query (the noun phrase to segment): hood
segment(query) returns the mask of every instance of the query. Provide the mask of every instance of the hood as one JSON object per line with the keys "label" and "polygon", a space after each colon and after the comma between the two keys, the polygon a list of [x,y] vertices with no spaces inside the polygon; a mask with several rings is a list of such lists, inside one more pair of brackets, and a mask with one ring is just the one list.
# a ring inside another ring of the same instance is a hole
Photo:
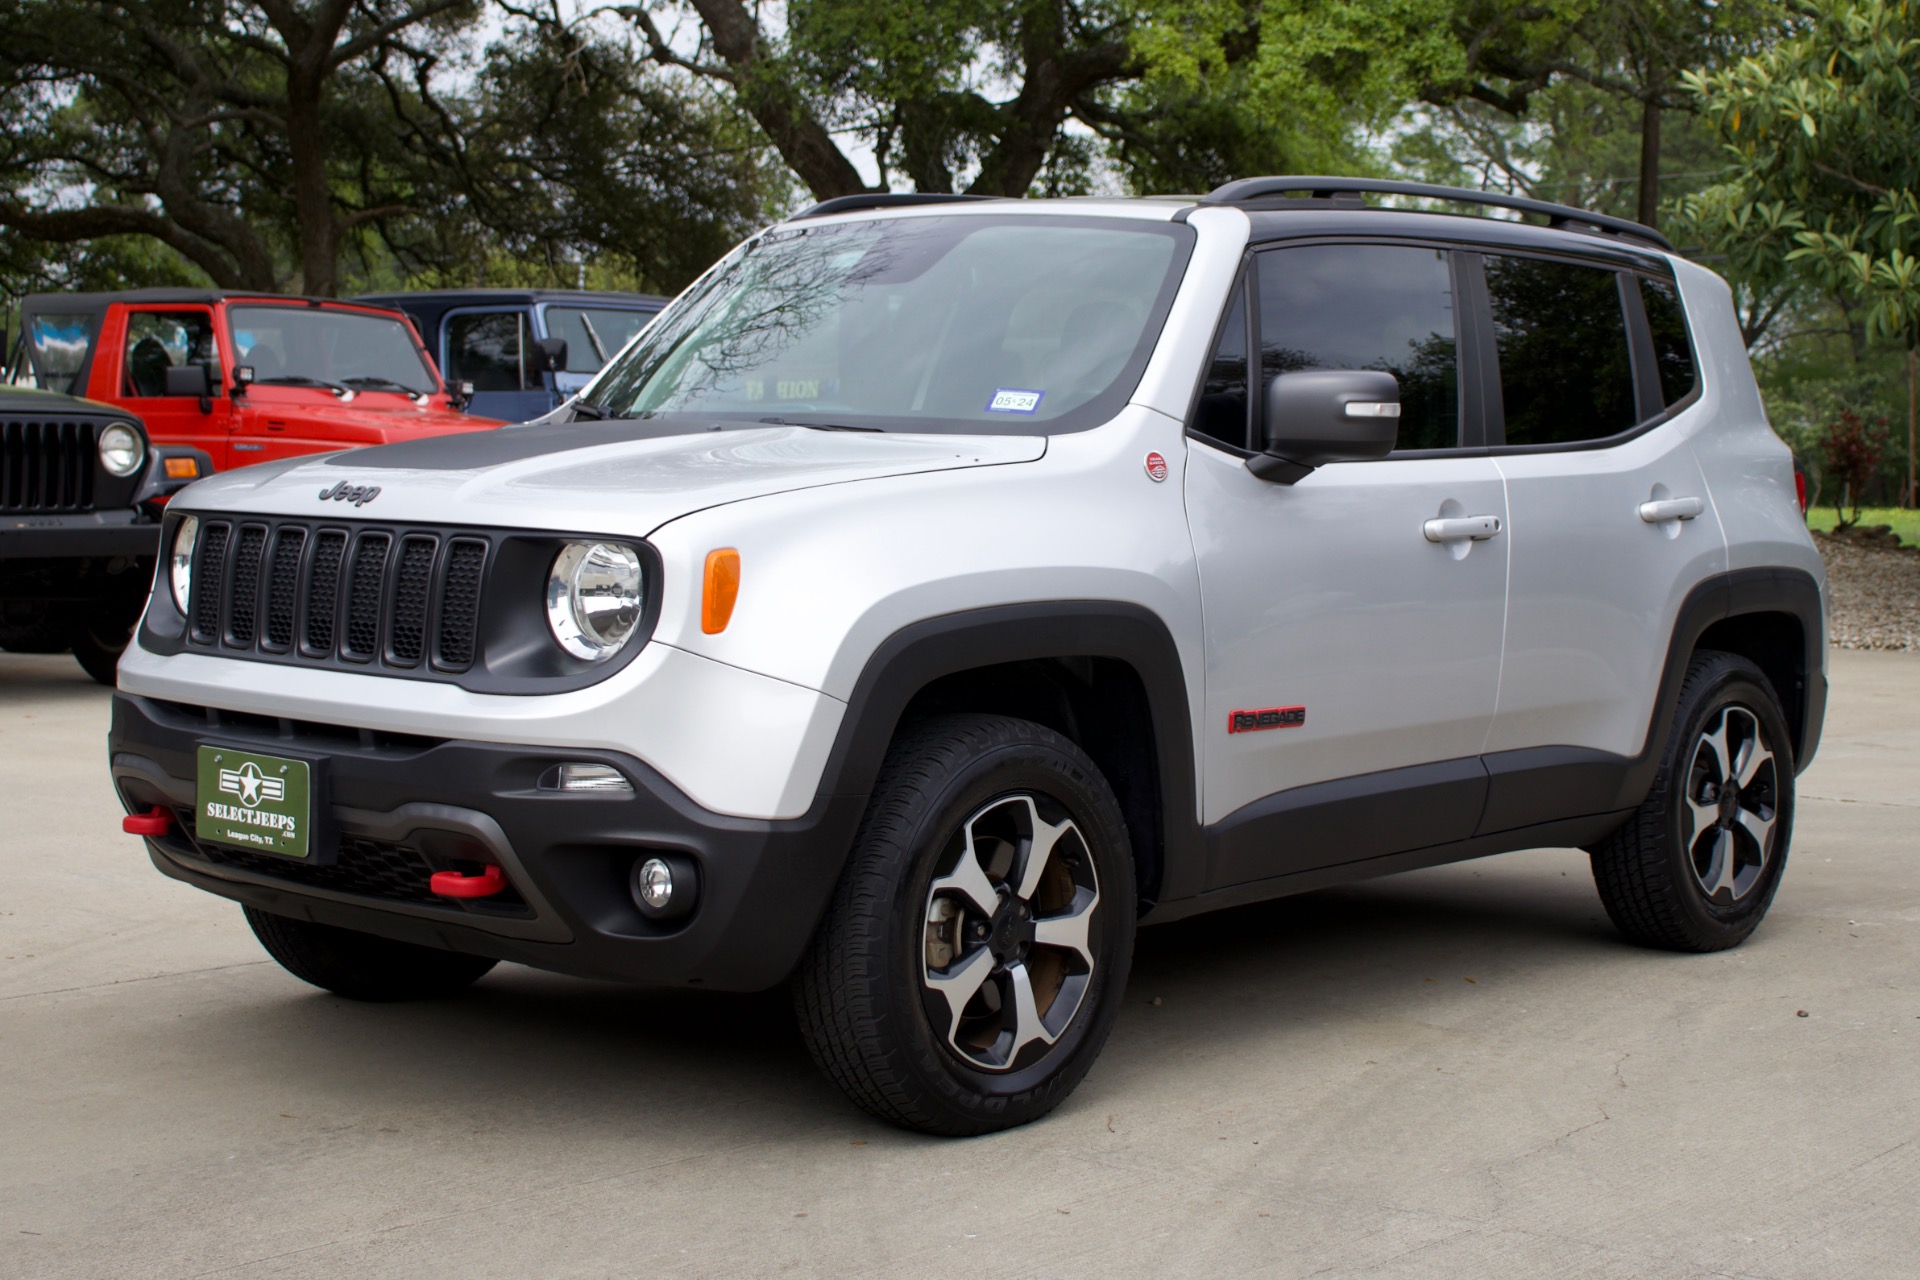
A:
{"label": "hood", "polygon": [[330,396],[269,397],[250,390],[250,408],[263,422],[320,423],[328,427],[330,439],[354,443],[380,444],[429,433],[472,432],[505,425],[499,420],[462,413],[435,402],[419,406],[398,395],[358,396],[344,404]]}
{"label": "hood", "polygon": [[237,469],[195,484],[172,503],[173,509],[519,528],[640,536],[691,512],[750,498],[813,487],[928,472],[1035,461],[1047,451],[1043,436],[963,436],[823,431],[785,426],[691,432],[643,422],[505,428]]}

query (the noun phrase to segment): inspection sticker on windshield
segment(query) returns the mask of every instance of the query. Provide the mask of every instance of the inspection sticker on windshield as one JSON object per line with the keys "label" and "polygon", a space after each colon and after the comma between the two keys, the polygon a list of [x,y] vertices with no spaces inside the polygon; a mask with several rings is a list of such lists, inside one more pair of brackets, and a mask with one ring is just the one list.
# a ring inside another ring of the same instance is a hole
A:
{"label": "inspection sticker on windshield", "polygon": [[986,408],[986,412],[1031,414],[1036,412],[1044,395],[1043,391],[998,388]]}

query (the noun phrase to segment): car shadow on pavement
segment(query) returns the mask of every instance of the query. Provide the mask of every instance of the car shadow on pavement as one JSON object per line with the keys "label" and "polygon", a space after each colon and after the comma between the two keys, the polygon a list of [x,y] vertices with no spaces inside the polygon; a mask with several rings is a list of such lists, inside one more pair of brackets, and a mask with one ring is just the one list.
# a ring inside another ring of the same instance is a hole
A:
{"label": "car shadow on pavement", "polygon": [[80,668],[71,654],[21,654],[0,650],[0,705],[17,706],[37,701],[44,702],[96,698],[104,703],[111,691],[96,682]]}
{"label": "car shadow on pavement", "polygon": [[[419,1004],[361,1005],[313,991],[270,969],[251,1000],[202,1007],[195,1017],[210,1045],[243,1038],[249,1051],[240,1059],[225,1053],[220,1068],[371,1110],[416,1109],[422,1096],[486,1099],[486,1114],[655,1134],[684,1128],[686,1136],[811,1129],[860,1119],[810,1064],[784,990],[749,995],[636,989],[501,966],[460,998]],[[1562,862],[1475,874],[1461,868],[1313,893],[1142,931],[1127,1002],[1101,1066],[1122,1079],[1172,1066],[1171,1050],[1150,1024],[1178,1021],[1180,1054],[1267,1039],[1279,1048],[1302,1023],[1358,1022],[1398,1013],[1416,1017],[1441,988],[1432,984],[1532,984],[1562,966],[1647,955],[1618,941],[1569,853]]]}

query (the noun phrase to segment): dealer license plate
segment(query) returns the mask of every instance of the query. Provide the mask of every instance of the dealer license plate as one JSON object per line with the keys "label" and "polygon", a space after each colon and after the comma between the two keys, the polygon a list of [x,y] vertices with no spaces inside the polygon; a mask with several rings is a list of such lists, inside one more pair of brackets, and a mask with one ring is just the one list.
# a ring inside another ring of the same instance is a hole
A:
{"label": "dealer license plate", "polygon": [[201,745],[198,750],[196,833],[198,839],[258,852],[303,859],[309,857],[312,804],[311,766],[309,762],[229,748]]}

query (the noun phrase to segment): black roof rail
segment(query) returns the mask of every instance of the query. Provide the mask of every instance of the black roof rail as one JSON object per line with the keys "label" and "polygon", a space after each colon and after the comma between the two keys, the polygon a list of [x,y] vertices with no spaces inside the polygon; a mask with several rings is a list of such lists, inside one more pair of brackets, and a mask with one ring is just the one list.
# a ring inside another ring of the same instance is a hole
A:
{"label": "black roof rail", "polygon": [[975,201],[1004,198],[981,195],[930,193],[903,193],[871,192],[833,198],[820,202],[789,217],[788,222],[809,218],[868,209]]}
{"label": "black roof rail", "polygon": [[1356,177],[1310,176],[1273,176],[1237,180],[1220,186],[1201,199],[1202,205],[1236,205],[1300,194],[1323,201],[1368,193],[1397,195],[1502,208],[1546,217],[1553,228],[1591,228],[1645,241],[1671,253],[1675,247],[1657,230],[1630,220],[1524,197],[1434,184]]}

